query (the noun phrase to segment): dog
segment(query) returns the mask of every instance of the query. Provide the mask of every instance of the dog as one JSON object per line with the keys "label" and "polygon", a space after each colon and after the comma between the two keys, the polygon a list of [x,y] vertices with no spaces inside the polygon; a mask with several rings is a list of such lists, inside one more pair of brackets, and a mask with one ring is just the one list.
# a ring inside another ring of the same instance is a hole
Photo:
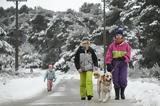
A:
{"label": "dog", "polygon": [[99,98],[100,103],[101,102],[105,102],[110,99],[111,96],[110,95],[112,88],[112,74],[109,72],[104,73],[106,74],[101,74],[101,73],[97,71],[97,72],[94,73],[95,80],[96,78],[97,80],[97,90]]}

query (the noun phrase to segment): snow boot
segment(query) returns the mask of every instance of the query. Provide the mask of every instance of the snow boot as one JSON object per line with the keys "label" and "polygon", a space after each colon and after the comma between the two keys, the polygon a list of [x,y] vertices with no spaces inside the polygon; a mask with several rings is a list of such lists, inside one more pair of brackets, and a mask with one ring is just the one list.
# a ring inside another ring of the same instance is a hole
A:
{"label": "snow boot", "polygon": [[121,89],[117,88],[113,88],[115,89],[115,100],[119,100],[119,90]]}
{"label": "snow boot", "polygon": [[88,100],[91,100],[93,96],[89,96],[91,95],[87,96]]}
{"label": "snow boot", "polygon": [[123,87],[121,87],[121,99],[125,99],[125,95],[124,94],[125,88]]}
{"label": "snow boot", "polygon": [[85,100],[86,98],[85,97],[81,97],[81,100]]}

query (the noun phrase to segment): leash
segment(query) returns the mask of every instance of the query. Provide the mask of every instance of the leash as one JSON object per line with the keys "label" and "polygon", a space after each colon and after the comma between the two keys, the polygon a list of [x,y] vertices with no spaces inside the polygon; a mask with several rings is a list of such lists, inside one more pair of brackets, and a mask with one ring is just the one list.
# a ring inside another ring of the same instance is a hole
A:
{"label": "leash", "polygon": [[[115,70],[115,67],[117,67],[119,63],[118,61],[117,61],[114,67],[111,72],[112,74]],[[104,68],[104,71],[103,69],[105,75],[106,71]],[[117,64],[117,62],[118,62],[118,63]],[[107,71],[108,71],[108,70],[107,69]]]}
{"label": "leash", "polygon": [[115,65],[111,72],[112,74],[114,72],[116,67],[118,66],[120,62],[118,60],[115,64]]}

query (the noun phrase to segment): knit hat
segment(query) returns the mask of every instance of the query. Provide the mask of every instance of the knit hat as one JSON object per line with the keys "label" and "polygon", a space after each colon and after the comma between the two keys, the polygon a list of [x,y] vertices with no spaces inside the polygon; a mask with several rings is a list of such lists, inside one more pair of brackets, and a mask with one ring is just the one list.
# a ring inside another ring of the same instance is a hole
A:
{"label": "knit hat", "polygon": [[53,68],[53,66],[54,65],[50,64],[49,63],[48,68]]}
{"label": "knit hat", "polygon": [[90,41],[90,38],[88,37],[83,37],[82,40],[83,41],[87,40]]}
{"label": "knit hat", "polygon": [[119,28],[118,30],[117,28],[115,35],[120,34],[123,36],[123,29]]}

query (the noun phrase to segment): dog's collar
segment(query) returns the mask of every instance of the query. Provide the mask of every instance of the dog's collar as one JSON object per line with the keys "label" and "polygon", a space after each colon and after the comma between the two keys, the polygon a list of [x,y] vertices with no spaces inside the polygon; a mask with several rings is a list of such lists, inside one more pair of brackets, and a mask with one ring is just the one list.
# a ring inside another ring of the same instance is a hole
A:
{"label": "dog's collar", "polygon": [[100,81],[100,84],[103,84],[107,86],[110,86],[111,82],[112,81],[108,82],[110,81],[104,82],[105,81]]}
{"label": "dog's collar", "polygon": [[106,81],[106,85],[109,86],[111,83],[111,81]]}
{"label": "dog's collar", "polygon": [[107,82],[111,82],[111,80],[106,80]]}

